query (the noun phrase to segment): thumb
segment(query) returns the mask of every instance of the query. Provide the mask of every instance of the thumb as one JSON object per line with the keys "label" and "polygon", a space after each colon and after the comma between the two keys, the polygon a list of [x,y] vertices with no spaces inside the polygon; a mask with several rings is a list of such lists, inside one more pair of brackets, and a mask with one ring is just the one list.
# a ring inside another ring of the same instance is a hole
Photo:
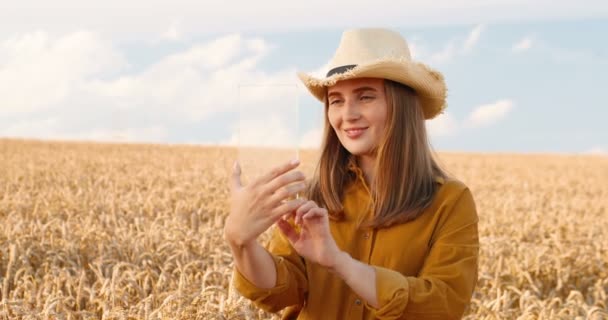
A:
{"label": "thumb", "polygon": [[232,169],[231,186],[232,190],[237,190],[241,188],[242,187],[241,178],[241,169],[238,160],[234,162]]}

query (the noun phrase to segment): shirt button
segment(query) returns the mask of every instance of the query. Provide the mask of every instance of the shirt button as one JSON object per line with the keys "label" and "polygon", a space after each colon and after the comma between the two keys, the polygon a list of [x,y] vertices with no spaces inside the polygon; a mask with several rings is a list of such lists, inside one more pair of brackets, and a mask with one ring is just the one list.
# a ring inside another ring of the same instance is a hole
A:
{"label": "shirt button", "polygon": [[360,299],[356,299],[355,302],[356,305],[361,305],[361,300]]}

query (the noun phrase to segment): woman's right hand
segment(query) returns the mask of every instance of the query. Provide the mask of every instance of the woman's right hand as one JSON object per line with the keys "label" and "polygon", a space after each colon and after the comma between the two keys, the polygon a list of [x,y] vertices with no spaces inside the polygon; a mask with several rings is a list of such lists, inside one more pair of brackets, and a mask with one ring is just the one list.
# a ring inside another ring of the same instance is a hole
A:
{"label": "woman's right hand", "polygon": [[288,213],[292,213],[301,205],[307,201],[303,199],[283,200],[305,189],[305,177],[302,172],[293,170],[300,164],[297,160],[278,166],[245,186],[241,185],[241,170],[237,162],[234,166],[231,181],[231,206],[230,213],[226,220],[224,228],[224,237],[230,243],[239,247],[248,245],[278,220]]}

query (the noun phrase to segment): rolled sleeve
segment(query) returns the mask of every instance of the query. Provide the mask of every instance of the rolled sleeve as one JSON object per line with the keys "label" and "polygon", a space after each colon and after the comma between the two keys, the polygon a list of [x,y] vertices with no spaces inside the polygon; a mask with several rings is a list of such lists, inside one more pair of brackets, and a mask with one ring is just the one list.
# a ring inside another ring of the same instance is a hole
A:
{"label": "rolled sleeve", "polygon": [[365,306],[372,314],[373,318],[386,319],[399,319],[404,313],[408,303],[409,297],[409,283],[406,277],[396,271],[386,268],[374,266],[376,277],[376,291],[379,308],[374,308],[366,302]]}
{"label": "rolled sleeve", "polygon": [[252,283],[234,266],[234,278],[233,282],[236,289],[245,297],[257,303],[262,301],[273,295],[283,292],[287,289],[288,282],[287,267],[286,267],[282,257],[272,255],[277,272],[277,282],[274,288],[260,288]]}
{"label": "rolled sleeve", "polygon": [[276,285],[272,288],[262,288],[258,287],[249,281],[235,266],[233,269],[233,284],[235,288],[242,296],[253,301],[255,305],[268,312],[277,312],[289,306],[303,304],[307,288],[307,281],[304,261],[295,251],[287,241],[280,235],[280,231],[275,230],[271,239],[267,246],[267,249],[273,258],[276,270]]}

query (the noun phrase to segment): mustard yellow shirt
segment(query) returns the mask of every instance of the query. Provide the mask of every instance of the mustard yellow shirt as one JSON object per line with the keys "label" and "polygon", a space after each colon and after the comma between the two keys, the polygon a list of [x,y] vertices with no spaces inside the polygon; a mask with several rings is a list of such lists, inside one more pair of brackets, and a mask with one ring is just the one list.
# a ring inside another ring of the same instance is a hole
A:
{"label": "mustard yellow shirt", "polygon": [[375,308],[369,305],[360,297],[339,277],[325,268],[300,257],[276,227],[266,247],[273,257],[277,272],[277,285],[270,289],[261,289],[252,284],[234,267],[233,282],[236,289],[244,296],[266,311],[276,312],[285,308],[281,319],[460,319],[470,301],[477,281],[479,244],[478,237],[478,218],[473,197],[468,187],[458,180],[437,178],[436,182],[441,185],[430,207],[415,220],[387,228],[368,230],[358,229],[356,225],[358,217],[371,214],[366,208],[371,198],[361,170],[356,167],[357,179],[345,189],[344,204],[344,218],[339,221],[330,220],[330,229],[338,247],[347,252],[355,259],[374,267],[376,274],[376,287],[379,307]]}

